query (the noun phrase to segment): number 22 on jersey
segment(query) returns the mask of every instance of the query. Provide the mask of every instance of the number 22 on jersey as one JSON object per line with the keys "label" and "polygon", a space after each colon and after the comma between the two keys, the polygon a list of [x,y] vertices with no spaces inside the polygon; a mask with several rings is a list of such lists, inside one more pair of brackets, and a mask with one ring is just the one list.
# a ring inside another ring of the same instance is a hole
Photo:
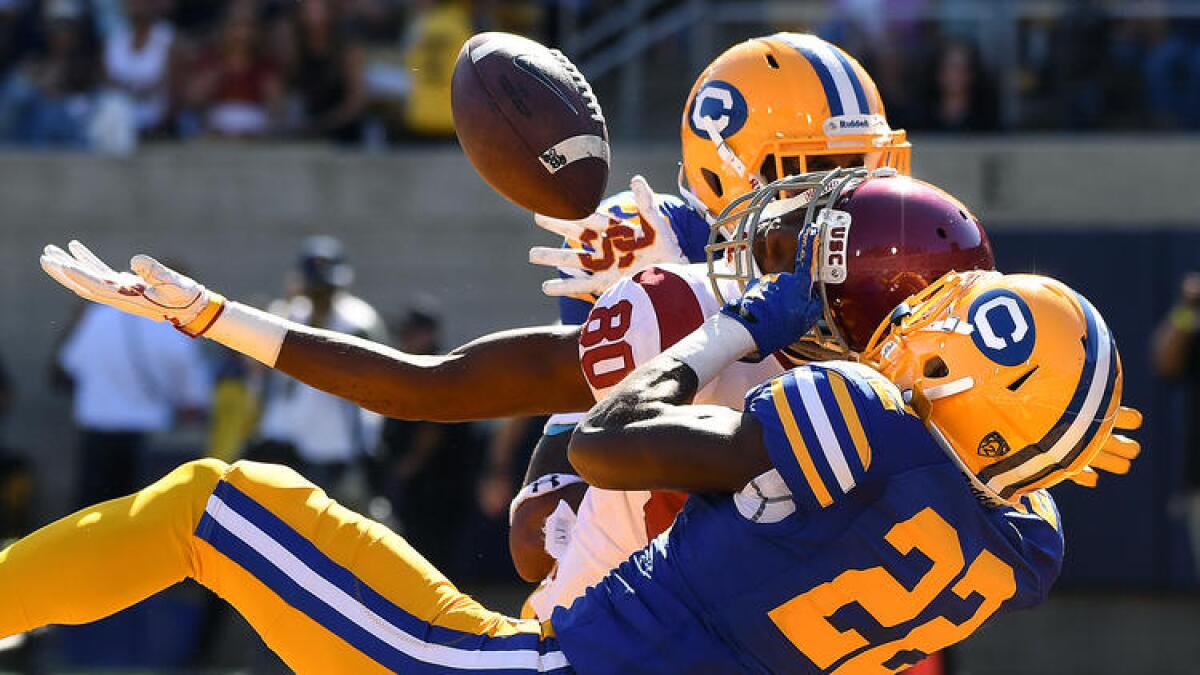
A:
{"label": "number 22 on jersey", "polygon": [[870,643],[855,629],[840,631],[828,620],[843,607],[855,602],[884,627],[895,626],[915,618],[949,587],[956,596],[965,599],[977,593],[984,599],[973,615],[961,624],[955,624],[940,615],[916,627],[902,638],[866,649],[831,672],[841,675],[887,672],[910,663],[892,663],[896,656],[908,652],[931,653],[967,637],[1016,592],[1013,568],[985,549],[972,561],[965,574],[952,585],[965,566],[959,538],[954,528],[932,508],[925,508],[912,517],[893,526],[884,539],[900,553],[906,555],[915,549],[932,560],[932,566],[910,591],[883,567],[847,571],[769,611],[771,620],[793,644],[820,668],[827,670],[835,663]]}

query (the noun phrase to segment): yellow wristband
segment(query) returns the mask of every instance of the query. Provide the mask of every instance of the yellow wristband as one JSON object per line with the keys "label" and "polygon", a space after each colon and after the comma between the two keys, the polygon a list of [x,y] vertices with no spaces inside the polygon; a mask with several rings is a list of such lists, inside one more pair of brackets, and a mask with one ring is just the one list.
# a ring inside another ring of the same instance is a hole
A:
{"label": "yellow wristband", "polygon": [[226,299],[220,294],[209,292],[209,298],[206,306],[195,319],[184,325],[177,325],[176,329],[192,338],[200,337],[213,325],[223,312],[226,305]]}
{"label": "yellow wristband", "polygon": [[1173,327],[1182,332],[1191,333],[1197,331],[1197,313],[1193,308],[1181,305],[1174,308],[1169,316],[1169,321]]}

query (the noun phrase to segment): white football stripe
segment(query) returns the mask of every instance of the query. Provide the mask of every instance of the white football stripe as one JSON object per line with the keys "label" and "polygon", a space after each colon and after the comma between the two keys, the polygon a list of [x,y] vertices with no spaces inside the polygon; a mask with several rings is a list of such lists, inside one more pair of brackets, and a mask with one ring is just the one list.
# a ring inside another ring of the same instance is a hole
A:
{"label": "white football stripe", "polygon": [[579,135],[566,139],[539,153],[539,159],[548,172],[553,174],[578,160],[588,158],[602,158],[607,165],[610,158],[609,144],[601,137],[594,135]]}
{"label": "white football stripe", "polygon": [[843,451],[834,432],[816,387],[811,370],[807,368],[797,370],[795,376],[803,405],[803,412],[807,414],[816,433],[823,453],[836,478],[843,493],[849,492],[856,484],[847,462]]}
{"label": "white football stripe", "polygon": [[843,109],[843,115],[861,115],[871,111],[860,110],[854,88],[849,76],[841,62],[833,52],[829,44],[820,39],[810,35],[792,35],[786,34],[780,34],[780,38],[798,48],[802,46],[814,53],[829,72],[832,78]]}
{"label": "white football stripe", "polygon": [[504,40],[498,39],[491,39],[479,44],[470,51],[470,56],[473,63],[476,63],[483,58],[504,46]]}
{"label": "white football stripe", "polygon": [[368,632],[397,650],[422,662],[450,668],[481,670],[536,668],[541,672],[567,666],[566,657],[560,652],[550,652],[543,656],[532,650],[489,651],[485,652],[465,650],[423,642],[388,622],[313,570],[287,549],[230,507],[214,494],[209,498],[206,511],[214,520],[265,558],[300,586],[317,597],[322,602]]}

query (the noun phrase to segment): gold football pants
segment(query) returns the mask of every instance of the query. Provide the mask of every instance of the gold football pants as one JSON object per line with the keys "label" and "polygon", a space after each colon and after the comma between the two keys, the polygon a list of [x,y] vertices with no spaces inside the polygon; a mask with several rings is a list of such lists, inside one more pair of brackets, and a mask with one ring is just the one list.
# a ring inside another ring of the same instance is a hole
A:
{"label": "gold football pants", "polygon": [[231,603],[293,670],[303,673],[341,673],[570,672],[548,624],[512,619],[488,610],[461,592],[396,533],[341,506],[289,468],[245,461],[230,465],[212,459],[187,463],[137,494],[87,508],[31,534],[0,553],[0,638],[50,624],[80,624],[106,617],[190,576]]}

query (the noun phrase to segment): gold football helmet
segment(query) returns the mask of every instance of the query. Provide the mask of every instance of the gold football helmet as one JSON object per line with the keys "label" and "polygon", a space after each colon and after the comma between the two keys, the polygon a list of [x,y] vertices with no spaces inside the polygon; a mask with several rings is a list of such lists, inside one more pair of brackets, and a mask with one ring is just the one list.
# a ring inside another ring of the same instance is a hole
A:
{"label": "gold football helmet", "polygon": [[1135,428],[1141,417],[1135,411],[1120,407],[1123,377],[1117,346],[1104,320],[1087,299],[1056,280],[1037,275],[1005,275],[989,271],[948,274],[901,306],[876,332],[862,358],[898,385],[935,437],[958,462],[984,496],[1013,504],[1024,494],[1070,479],[1086,485],[1095,485],[1095,468],[1124,474],[1141,448],[1136,442],[1112,433],[1114,428]]}
{"label": "gold football helmet", "polygon": [[908,175],[911,146],[904,131],[889,128],[878,89],[865,69],[842,49],[811,34],[780,33],[739,43],[713,61],[695,83],[685,106],[681,127],[682,148],[681,195],[711,220],[736,198],[783,177],[839,167],[892,168]]}

